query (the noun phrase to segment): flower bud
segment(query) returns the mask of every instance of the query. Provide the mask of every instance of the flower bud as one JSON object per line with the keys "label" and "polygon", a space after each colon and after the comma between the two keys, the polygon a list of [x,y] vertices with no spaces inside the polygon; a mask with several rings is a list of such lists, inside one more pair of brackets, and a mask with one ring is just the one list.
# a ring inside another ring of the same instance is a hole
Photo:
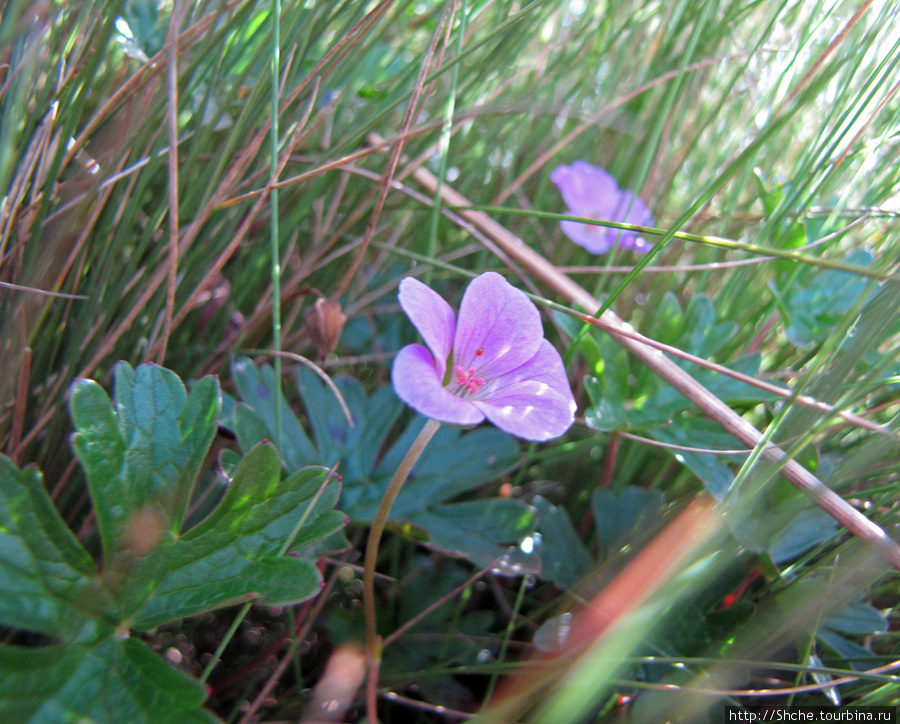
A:
{"label": "flower bud", "polygon": [[308,311],[305,316],[307,331],[318,352],[319,359],[323,359],[333,352],[341,335],[346,318],[338,302],[320,297]]}

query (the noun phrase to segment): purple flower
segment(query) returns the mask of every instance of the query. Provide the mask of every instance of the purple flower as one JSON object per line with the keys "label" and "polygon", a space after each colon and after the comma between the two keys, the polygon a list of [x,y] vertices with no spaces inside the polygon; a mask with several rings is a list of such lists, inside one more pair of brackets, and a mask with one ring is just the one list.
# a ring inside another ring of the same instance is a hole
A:
{"label": "purple flower", "polygon": [[[605,170],[583,161],[576,161],[570,166],[558,166],[551,174],[551,180],[558,187],[569,210],[570,215],[607,221],[645,226],[653,226],[654,217],[643,201],[632,192],[620,190],[612,176]],[[632,232],[618,229],[585,224],[564,219],[560,223],[564,233],[572,240],[592,253],[598,254],[607,253],[614,245],[645,254],[653,245]]]}
{"label": "purple flower", "polygon": [[399,287],[400,304],[420,333],[429,349],[417,344],[406,346],[397,354],[392,371],[393,386],[398,396],[421,414],[449,425],[474,426],[486,418],[503,430],[526,439],[541,441],[561,436],[573,423],[576,406],[560,355],[544,337],[539,311],[525,294],[511,285],[499,273],[487,272],[474,279],[466,290],[461,304],[458,323],[450,306],[435,292],[414,278],[404,278]]}

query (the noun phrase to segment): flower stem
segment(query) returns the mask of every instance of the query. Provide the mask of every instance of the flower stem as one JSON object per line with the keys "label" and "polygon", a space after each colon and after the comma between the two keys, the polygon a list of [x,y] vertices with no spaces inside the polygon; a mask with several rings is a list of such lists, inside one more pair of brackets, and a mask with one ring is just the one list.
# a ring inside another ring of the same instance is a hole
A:
{"label": "flower stem", "polygon": [[367,670],[366,700],[367,704],[367,719],[370,724],[377,724],[377,687],[381,653],[381,643],[377,631],[374,584],[375,573],[379,544],[392,507],[407,477],[427,445],[440,426],[439,422],[429,419],[402,460],[389,485],[376,514],[371,527],[366,549],[363,578],[363,596],[367,636],[366,654]]}

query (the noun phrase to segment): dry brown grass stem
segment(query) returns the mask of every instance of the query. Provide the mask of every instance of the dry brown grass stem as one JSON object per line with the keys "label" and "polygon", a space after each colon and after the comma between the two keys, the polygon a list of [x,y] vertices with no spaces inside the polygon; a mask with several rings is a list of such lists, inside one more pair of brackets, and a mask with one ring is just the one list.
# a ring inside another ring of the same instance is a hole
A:
{"label": "dry brown grass stem", "polygon": [[179,5],[178,0],[173,0],[166,44],[171,50],[168,61],[167,88],[168,101],[167,105],[168,155],[168,192],[169,198],[168,221],[169,234],[168,249],[168,279],[162,336],[155,359],[160,366],[164,363],[168,342],[172,332],[177,282],[179,225],[178,122],[178,43]]}
{"label": "dry brown grass stem", "polygon": [[41,120],[11,182],[5,201],[0,207],[0,267],[7,256],[6,248],[16,222],[16,217],[36,169],[50,142],[53,124],[56,118],[58,107],[58,102],[54,102],[49,110]]}
{"label": "dry brown grass stem", "polygon": [[[748,447],[754,448],[762,444],[762,433],[705,387],[663,354],[658,343],[640,334],[609,309],[596,320],[619,343],[723,428]],[[900,570],[900,546],[887,535],[884,530],[827,487],[814,475],[772,443],[765,443],[763,450],[765,458],[778,466],[782,475],[854,535],[877,548],[894,567]],[[586,309],[600,309],[602,305],[598,300],[523,241],[482,211],[460,209],[456,212],[545,284],[574,305]],[[457,207],[472,206],[471,202],[449,186],[443,184],[441,196],[444,204]],[[413,176],[430,194],[437,188],[437,180],[427,169],[419,168]]]}
{"label": "dry brown grass stem", "polygon": [[[96,224],[105,208],[113,189],[111,185],[99,191],[97,200],[84,224],[80,234],[71,248],[66,259],[53,284],[54,289],[60,288],[69,275],[76,261],[80,259],[79,266],[83,266],[86,260],[86,255],[82,254],[82,250],[96,230]],[[81,274],[75,273],[73,280],[72,290],[77,290]],[[115,172],[121,171],[126,159],[122,158]]]}
{"label": "dry brown grass stem", "polygon": [[401,125],[401,138],[394,142],[389,161],[380,181],[378,196],[365,231],[363,241],[350,267],[334,291],[331,299],[337,300],[348,288],[362,262],[383,209],[390,187],[390,183],[400,160],[405,142],[402,137],[409,132],[417,112],[420,98],[424,91],[425,82],[444,29],[448,25],[456,2],[450,2],[446,8],[438,25],[433,34],[424,58]]}
{"label": "dry brown grass stem", "polygon": [[448,593],[434,601],[421,611],[411,618],[398,628],[391,634],[383,639],[382,644],[382,648],[386,647],[391,643],[395,641],[420,621],[426,617],[432,612],[454,598],[467,588],[473,584],[480,578],[492,570],[493,564],[478,571]]}
{"label": "dry brown grass stem", "polygon": [[[294,661],[295,650],[292,645],[268,678],[267,682],[256,696],[249,708],[240,721],[240,724],[248,724],[255,720],[255,714],[268,696],[286,669],[288,664]],[[303,626],[298,630],[293,638],[294,642],[302,642],[308,634],[313,624],[318,618],[327,602],[331,600],[330,594],[339,577],[340,567],[336,567],[325,587],[317,596],[314,603],[310,609]]]}
{"label": "dry brown grass stem", "polygon": [[22,351],[17,385],[13,419],[9,442],[8,451],[14,464],[20,465],[22,448],[21,442],[24,425],[28,394],[31,367],[32,351],[29,347],[25,347]]}
{"label": "dry brown grass stem", "polygon": [[636,685],[643,689],[652,689],[664,691],[680,691],[692,694],[699,694],[711,696],[758,697],[772,697],[827,690],[833,687],[851,683],[855,683],[868,677],[882,675],[900,668],[900,661],[895,661],[878,667],[859,672],[854,675],[831,679],[821,683],[777,688],[745,689],[725,689],[703,688],[660,683],[641,682]]}
{"label": "dry brown grass stem", "polygon": [[351,428],[356,426],[348,406],[340,390],[327,373],[318,365],[307,358],[297,354],[285,351],[265,350],[265,354],[290,359],[303,365],[312,370],[323,382],[329,389],[336,398],[348,424]]}
{"label": "dry brown grass stem", "polygon": [[[134,93],[168,65],[164,62],[171,47],[167,41],[166,45],[135,72],[103,105],[85,126],[68,148],[60,169],[65,169],[77,153],[102,123],[109,117]],[[204,34],[219,18],[221,14],[227,14],[244,0],[231,0],[215,12],[206,15],[180,35],[182,51]]]}
{"label": "dry brown grass stem", "polygon": [[854,14],[834,37],[826,48],[804,76],[779,106],[774,116],[778,116],[782,114],[790,103],[797,97],[800,92],[822,68],[826,60],[840,44],[844,42],[850,32],[858,23],[873,4],[873,0],[865,0],[858,8]]}
{"label": "dry brown grass stem", "polygon": [[[807,395],[797,395],[791,389],[773,384],[739,372],[671,346],[642,336],[635,332],[629,333],[620,329],[617,334],[624,336],[630,335],[635,339],[697,365],[706,368],[793,402],[837,417],[848,423],[891,437],[900,437],[899,433],[878,425],[859,415],[838,409],[834,406]],[[487,247],[525,283],[534,291],[533,284],[529,278],[501,248],[477,228],[453,211],[442,209],[443,215],[470,233]],[[351,315],[385,293],[389,287],[396,286],[397,282],[393,281],[371,292],[347,307],[347,313]],[[433,199],[417,192],[395,180],[391,186],[423,204],[428,205],[433,204]],[[346,170],[367,178],[378,179],[374,173],[349,165]],[[585,315],[585,322],[611,331],[598,319]],[[441,261],[450,262],[457,252],[441,257]],[[563,273],[570,271],[569,267],[556,267]],[[682,267],[663,267],[670,272]],[[629,272],[633,268],[625,267]]]}
{"label": "dry brown grass stem", "polygon": [[656,447],[683,452],[687,452],[696,454],[715,455],[744,455],[752,453],[752,449],[721,449],[699,448],[663,442],[619,430],[617,430],[615,434],[620,437],[632,440]]}
{"label": "dry brown grass stem", "polygon": [[602,117],[656,86],[674,79],[681,75],[695,71],[737,58],[746,57],[746,52],[717,58],[706,59],[690,65],[684,69],[673,70],[658,77],[621,96],[611,103],[605,106],[588,119],[577,126],[540,155],[499,194],[495,198],[490,204],[494,206],[500,205],[521,187],[521,185],[542,168],[560,151],[570,146],[575,139],[589,129],[594,127]]}
{"label": "dry brown grass stem", "polygon": [[[178,254],[183,255],[199,233],[214,211],[234,189],[252,162],[268,133],[267,122],[242,150],[217,187],[212,196],[196,216],[189,226],[180,233]],[[78,376],[88,377],[143,311],[169,273],[168,267],[160,266],[144,284],[140,295],[119,325],[106,336],[100,347],[88,363],[79,371]],[[268,197],[264,192],[257,199],[236,231],[235,236],[213,265],[214,270],[208,272],[204,280],[212,279],[238,246]],[[205,287],[201,284],[173,322],[175,327]],[[146,356],[152,357],[156,350],[151,348]]]}
{"label": "dry brown grass stem", "polygon": [[599,319],[585,315],[591,320],[586,322],[621,337],[626,337],[653,347],[659,350],[758,388],[772,394],[829,415],[834,415],[849,423],[873,432],[900,439],[900,433],[875,423],[859,415],[839,409],[828,403],[803,394],[798,395],[792,390],[738,372],[727,367],[683,351],[679,348],[656,341],[634,332],[606,323]]}
{"label": "dry brown grass stem", "polygon": [[393,692],[385,692],[383,698],[387,700],[405,705],[417,710],[435,714],[441,718],[440,722],[454,717],[463,720],[472,720],[476,715],[457,710],[441,705],[433,705],[423,701],[409,698]]}

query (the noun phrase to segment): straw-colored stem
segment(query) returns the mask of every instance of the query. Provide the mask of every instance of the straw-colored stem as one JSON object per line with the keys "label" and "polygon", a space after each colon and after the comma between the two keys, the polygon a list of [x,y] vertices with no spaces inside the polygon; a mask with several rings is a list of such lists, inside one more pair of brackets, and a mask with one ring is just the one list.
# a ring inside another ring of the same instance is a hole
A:
{"label": "straw-colored stem", "polygon": [[[509,256],[570,302],[585,309],[603,309],[595,317],[615,340],[729,433],[749,447],[755,447],[763,441],[765,458],[779,466],[781,475],[853,534],[879,550],[891,565],[900,571],[900,545],[889,537],[883,529],[826,486],[813,474],[796,461],[787,457],[780,447],[764,440],[761,432],[655,347],[652,341],[640,334],[611,310],[602,308],[598,300],[523,241],[482,211],[461,208],[457,213]],[[441,193],[444,205],[459,207],[471,206],[470,200],[445,184]],[[412,176],[431,194],[437,189],[437,180],[428,170],[419,167]],[[369,139],[378,144],[382,139],[373,134]]]}
{"label": "straw-colored stem", "polygon": [[429,419],[415,440],[392,478],[374,519],[370,531],[366,549],[363,578],[363,597],[367,636],[366,655],[367,675],[366,698],[368,723],[377,724],[377,687],[380,664],[380,642],[377,631],[374,584],[375,573],[379,544],[392,507],[407,477],[423,451],[440,426],[439,422]]}

